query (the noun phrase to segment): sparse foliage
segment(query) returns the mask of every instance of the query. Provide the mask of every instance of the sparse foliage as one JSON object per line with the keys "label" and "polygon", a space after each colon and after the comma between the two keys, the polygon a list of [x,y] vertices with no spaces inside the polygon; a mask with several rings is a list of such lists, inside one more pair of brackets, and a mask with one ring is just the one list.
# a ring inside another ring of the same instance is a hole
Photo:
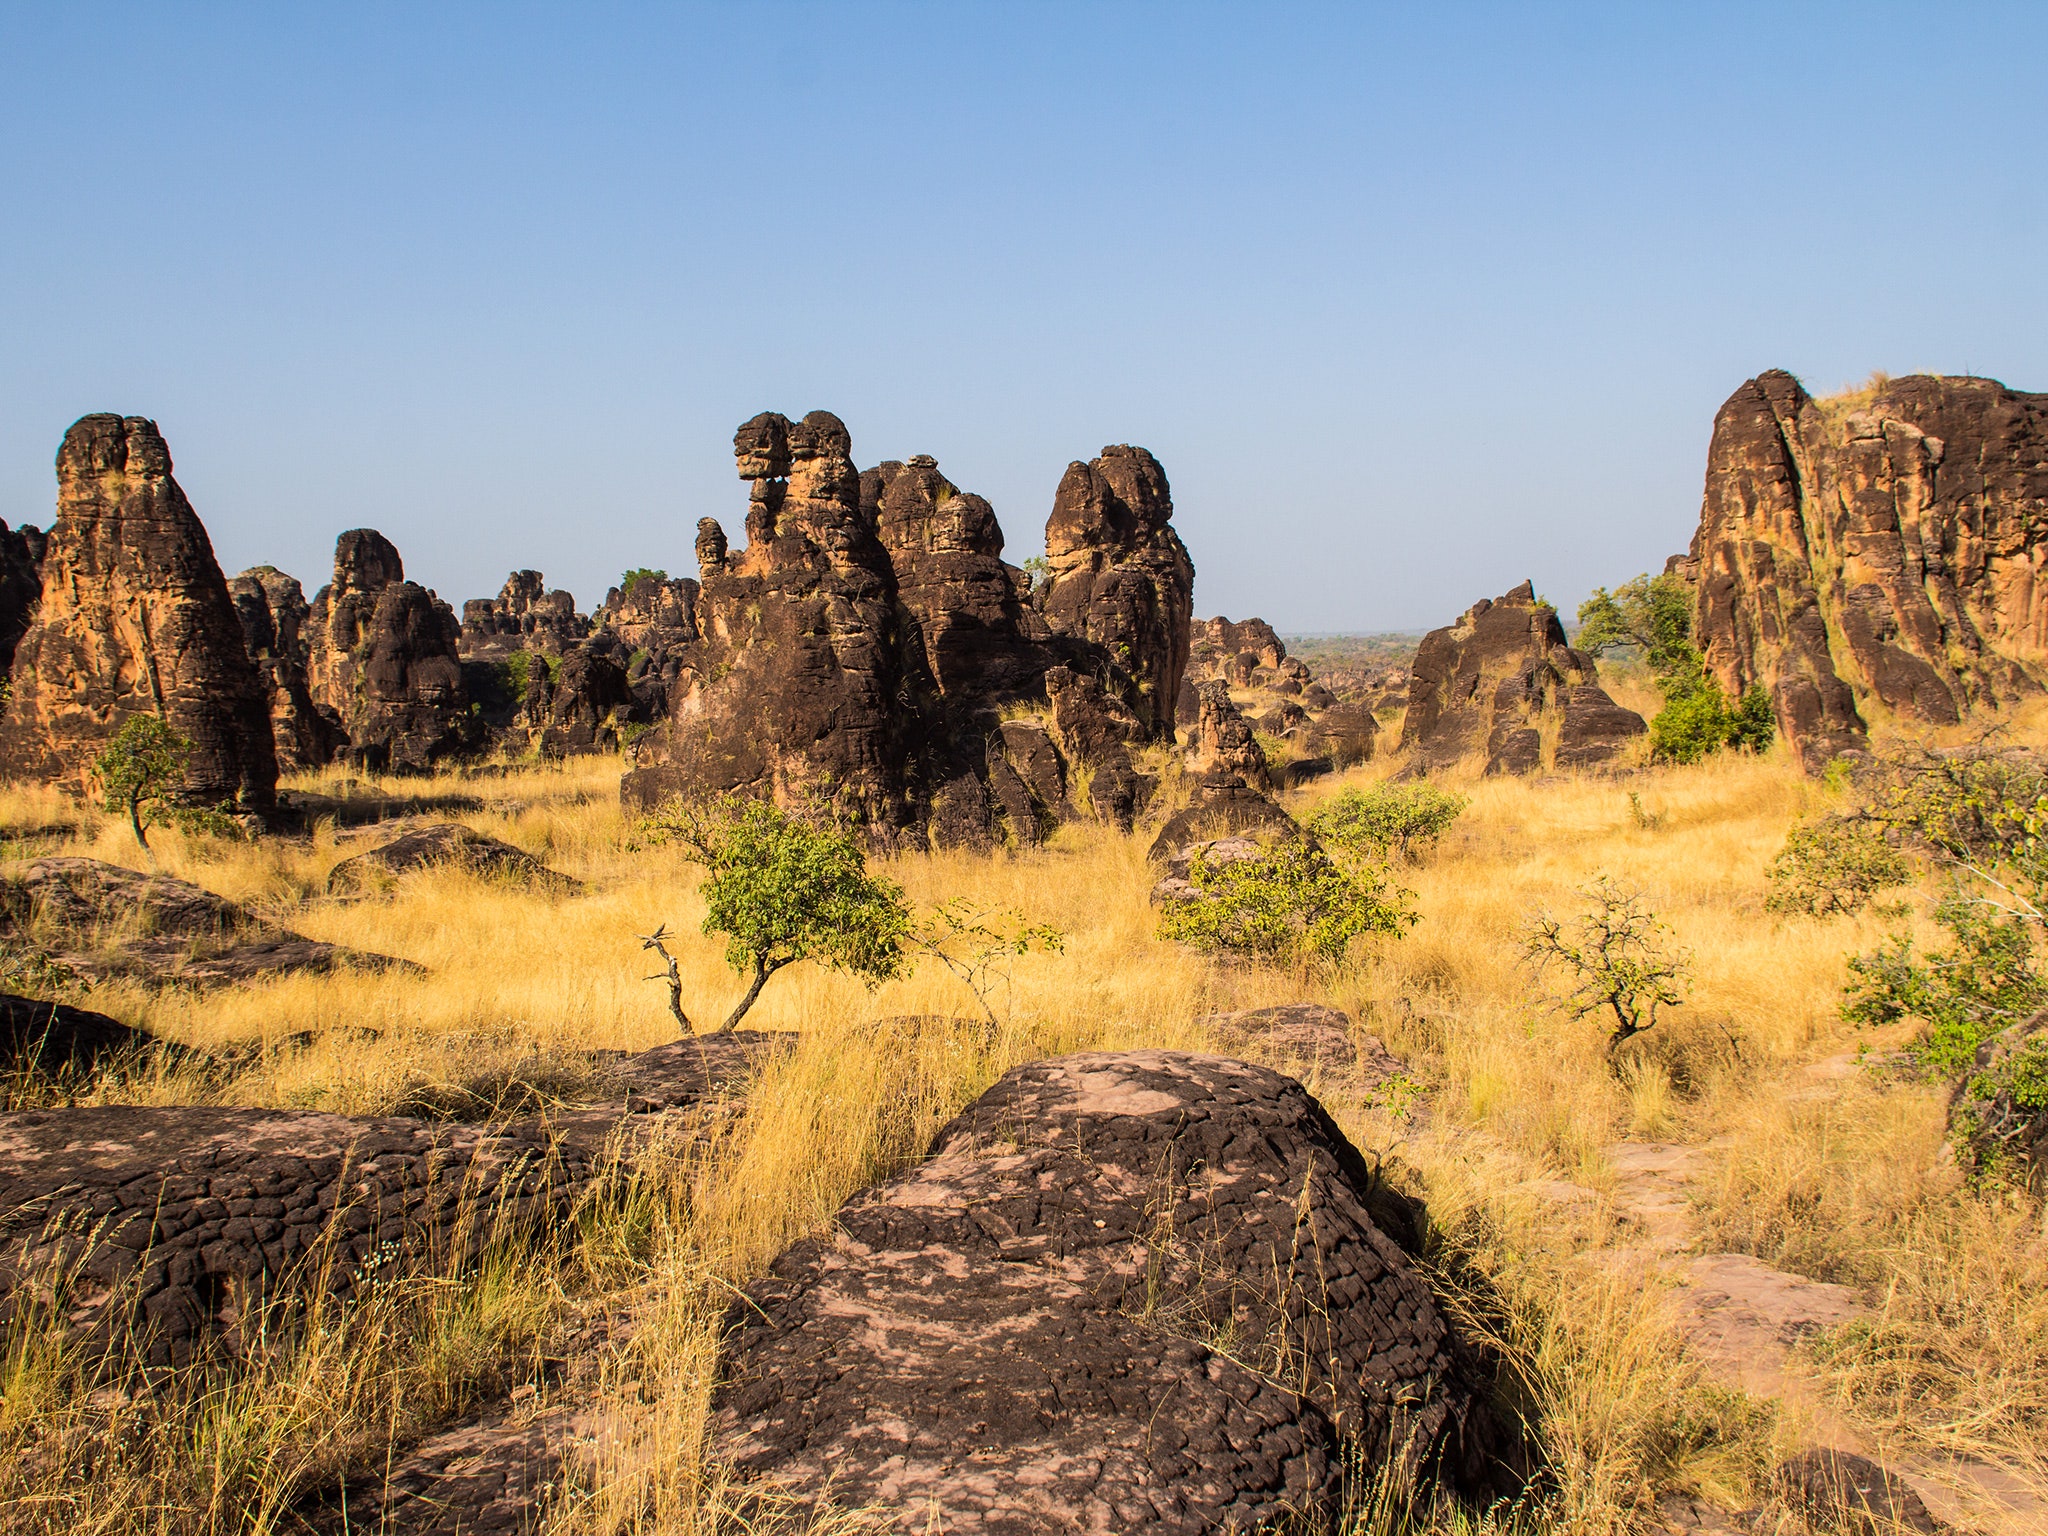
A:
{"label": "sparse foliage", "polygon": [[624,597],[630,599],[635,588],[644,582],[662,583],[667,581],[668,575],[664,568],[630,568],[622,574],[619,590]]}
{"label": "sparse foliage", "polygon": [[1770,890],[1765,903],[1767,911],[1825,916],[1858,912],[1869,905],[1879,891],[1906,883],[1912,874],[1903,856],[1886,840],[1879,826],[1862,817],[1827,816],[1793,827],[1769,871]]}
{"label": "sparse foliage", "polygon": [[1404,783],[1382,782],[1363,790],[1347,790],[1316,811],[1309,824],[1318,837],[1341,852],[1383,861],[1399,858],[1410,863],[1420,862],[1470,804],[1466,797],[1424,781]]}
{"label": "sparse foliage", "polygon": [[1689,954],[1669,946],[1671,930],[1655,916],[1642,894],[1603,874],[1581,889],[1591,908],[1571,924],[1542,913],[1524,934],[1523,952],[1539,968],[1560,970],[1568,987],[1561,1001],[1576,1019],[1605,1014],[1611,1022],[1608,1049],[1611,1056],[1625,1041],[1655,1025],[1661,1009],[1682,1005],[1691,970]]}
{"label": "sparse foliage", "polygon": [[1407,892],[1391,885],[1382,871],[1343,871],[1312,838],[1297,836],[1253,858],[1215,859],[1204,849],[1191,860],[1188,879],[1196,894],[1166,901],[1158,926],[1161,937],[1202,948],[1262,959],[1341,960],[1353,938],[1368,934],[1397,935],[1417,920],[1406,904]]}
{"label": "sparse foliage", "polygon": [[1851,958],[1842,1015],[1852,1023],[1878,1027],[1916,1020],[1923,1028],[1913,1054],[1931,1071],[1951,1076],[1967,1069],[1979,1045],[2048,1004],[2048,980],[2037,970],[2034,939],[2028,922],[1974,899],[1968,890],[1958,884],[1938,903],[1934,917],[1951,938],[1949,946],[1918,955],[1911,934],[1898,933],[1876,952]]}
{"label": "sparse foliage", "polygon": [[997,983],[1008,983],[1008,961],[1032,952],[1063,953],[1066,935],[1049,925],[1027,923],[1021,914],[1011,910],[981,906],[963,897],[939,904],[911,930],[906,944],[914,954],[934,959],[970,989],[992,1027],[999,1023],[990,999]]}
{"label": "sparse foliage", "polygon": [[807,958],[850,973],[872,986],[902,973],[911,921],[900,887],[867,873],[865,855],[850,832],[761,801],[725,795],[696,801],[676,800],[648,821],[650,840],[674,843],[710,873],[700,890],[707,909],[702,931],[726,936],[727,964],[748,979],[748,989],[720,1029],[730,1032],[749,1010],[773,973]]}
{"label": "sparse foliage", "polygon": [[106,810],[126,813],[139,846],[148,851],[147,827],[160,820],[167,795],[182,782],[192,743],[156,715],[138,715],[130,718],[93,761],[93,772],[100,785]]}

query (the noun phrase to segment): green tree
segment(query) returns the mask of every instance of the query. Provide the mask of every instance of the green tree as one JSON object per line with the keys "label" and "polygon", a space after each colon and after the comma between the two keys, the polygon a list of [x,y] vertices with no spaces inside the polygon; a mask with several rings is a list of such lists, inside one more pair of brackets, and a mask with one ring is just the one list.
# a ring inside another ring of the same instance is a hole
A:
{"label": "green tree", "polygon": [[1640,893],[1602,874],[1581,890],[1591,909],[1569,925],[1543,912],[1523,934],[1523,954],[1539,968],[1560,970],[1568,986],[1560,1001],[1576,1019],[1605,1013],[1610,1021],[1608,1051],[1611,1057],[1624,1042],[1654,1025],[1662,1009],[1682,1005],[1691,968],[1689,954],[1669,947],[1670,928],[1659,920]]}
{"label": "green tree", "polygon": [[1827,816],[1793,827],[1769,871],[1770,890],[1765,903],[1767,911],[1823,916],[1852,913],[1867,907],[1878,891],[1906,883],[1912,874],[1903,856],[1886,839],[1880,827],[1865,817]]}
{"label": "green tree", "polygon": [[700,892],[706,904],[703,932],[726,935],[726,962],[749,981],[746,992],[720,1029],[734,1030],[775,972],[806,959],[854,974],[871,986],[901,974],[912,920],[900,887],[867,872],[864,852],[846,830],[760,801],[725,795],[695,801],[677,800],[648,820],[650,839],[675,844],[709,872]]}
{"label": "green tree", "polygon": [[1850,958],[1842,1014],[1849,1022],[1876,1027],[1913,1020],[1922,1028],[1912,1053],[1929,1070],[1951,1076],[1966,1072],[1979,1046],[2048,1004],[2048,981],[2037,969],[2032,924],[1978,900],[1959,883],[1937,905],[1934,917],[1951,938],[1949,946],[1918,955],[1911,934],[1899,933],[1873,953]]}
{"label": "green tree", "polygon": [[1353,856],[1384,863],[1397,857],[1411,863],[1420,861],[1470,804],[1466,797],[1422,780],[1404,783],[1381,782],[1364,789],[1348,789],[1324,805],[1310,819],[1310,828],[1323,842]]}
{"label": "green tree", "polygon": [[1650,724],[1653,755],[1660,760],[1689,764],[1726,747],[1760,752],[1775,735],[1775,720],[1768,696],[1754,685],[1732,704],[1708,670],[1691,637],[1692,599],[1684,583],[1673,576],[1644,574],[1611,591],[1598,588],[1580,607],[1577,647],[1596,655],[1629,650],[1639,651],[1655,677],[1666,704]]}
{"label": "green tree", "polygon": [[1163,901],[1159,936],[1196,947],[1263,959],[1341,960],[1353,938],[1368,934],[1397,935],[1417,920],[1404,904],[1408,893],[1390,885],[1383,871],[1341,869],[1312,837],[1298,836],[1251,857],[1216,858],[1206,849],[1194,854],[1187,878],[1191,891]]}
{"label": "green tree", "polygon": [[93,761],[92,770],[100,785],[106,810],[126,812],[139,846],[148,853],[147,827],[160,819],[169,793],[182,782],[192,749],[191,742],[155,714],[132,716]]}
{"label": "green tree", "polygon": [[668,580],[667,572],[663,569],[655,568],[630,568],[622,574],[619,590],[624,597],[630,599],[635,587],[644,582],[664,583]]}

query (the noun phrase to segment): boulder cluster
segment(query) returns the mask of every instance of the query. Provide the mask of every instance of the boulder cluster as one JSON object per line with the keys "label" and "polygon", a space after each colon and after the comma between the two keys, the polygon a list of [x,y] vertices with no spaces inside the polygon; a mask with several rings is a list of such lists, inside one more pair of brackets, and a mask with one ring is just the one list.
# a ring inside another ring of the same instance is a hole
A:
{"label": "boulder cluster", "polygon": [[2002,706],[2043,689],[2048,610],[2038,572],[2048,553],[2048,398],[1975,377],[1903,376],[1834,399],[1816,400],[1788,373],[1773,370],[1743,384],[1715,419],[1699,526],[1688,552],[1667,567],[1694,586],[1696,637],[1710,669],[1731,695],[1759,685],[1771,696],[1779,726],[1810,769],[1864,744],[1872,708],[1921,724],[1954,724],[1974,708]]}
{"label": "boulder cluster", "polygon": [[746,548],[734,552],[717,520],[701,520],[696,545],[700,580],[686,593],[648,594],[682,618],[664,655],[646,662],[667,680],[660,723],[635,742],[622,793],[630,806],[650,806],[680,792],[732,791],[829,802],[884,844],[984,847],[996,841],[1033,844],[1057,821],[1088,814],[1128,827],[1149,792],[1131,758],[1132,746],[1173,740],[1172,706],[1186,662],[1193,566],[1173,529],[1166,474],[1146,450],[1120,445],[1066,470],[1047,529],[1047,578],[1039,585],[1003,559],[1004,535],[988,502],[951,484],[928,455],[858,471],[846,427],[820,410],[796,421],[768,412],[744,424],[734,438],[738,473],[750,486]]}

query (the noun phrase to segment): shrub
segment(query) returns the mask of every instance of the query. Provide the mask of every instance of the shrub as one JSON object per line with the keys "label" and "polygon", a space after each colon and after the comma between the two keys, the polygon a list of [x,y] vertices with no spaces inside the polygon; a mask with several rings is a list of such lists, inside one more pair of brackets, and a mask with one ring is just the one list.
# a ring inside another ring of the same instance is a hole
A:
{"label": "shrub", "polygon": [[1536,917],[1523,937],[1523,952],[1540,969],[1559,968],[1570,985],[1561,1001],[1575,1019],[1607,1013],[1612,1021],[1607,1051],[1612,1055],[1625,1041],[1654,1026],[1661,1009],[1683,1004],[1691,957],[1667,947],[1669,928],[1656,917],[1640,893],[1602,874],[1581,891],[1592,908],[1570,926],[1546,913]]}
{"label": "shrub", "polygon": [[1957,1099],[1950,1119],[1957,1152],[1973,1179],[2040,1184],[2048,1168],[2036,1160],[2048,1143],[2048,1033],[2036,1033],[1968,1077]]}
{"label": "shrub", "polygon": [[1318,837],[1343,852],[1383,861],[1398,857],[1412,863],[1425,856],[1469,805],[1468,798],[1423,781],[1404,783],[1382,782],[1364,790],[1349,789],[1316,811],[1309,824]]}
{"label": "shrub", "polygon": [[635,588],[644,582],[664,583],[668,578],[666,569],[652,568],[630,568],[621,575],[619,590],[623,596],[630,599]]}
{"label": "shrub", "polygon": [[726,963],[749,980],[748,990],[720,1028],[730,1032],[755,1002],[769,977],[788,965],[808,959],[851,973],[872,986],[902,973],[911,919],[900,887],[867,873],[864,851],[848,831],[764,802],[726,795],[699,801],[676,800],[648,821],[652,840],[673,842],[710,872],[700,891],[707,908],[702,931],[727,936]]}
{"label": "shrub", "polygon": [[1213,859],[1206,849],[1193,855],[1187,877],[1196,894],[1166,900],[1159,923],[1159,936],[1203,949],[1265,959],[1341,960],[1353,938],[1366,934],[1398,934],[1417,920],[1404,904],[1407,894],[1374,872],[1347,873],[1310,837],[1295,837],[1253,858]]}
{"label": "shrub", "polygon": [[1065,934],[1050,925],[1029,923],[1016,911],[981,906],[961,897],[938,905],[918,923],[907,939],[915,953],[934,959],[971,990],[992,1028],[999,1023],[990,999],[996,984],[1009,982],[1008,962],[1035,949],[1048,953],[1063,953]]}
{"label": "shrub", "polygon": [[1768,911],[1823,916],[1852,913],[1867,907],[1878,891],[1906,883],[1911,874],[1905,860],[1872,822],[1860,818],[1828,817],[1792,828],[1769,871],[1770,890],[1765,903]]}
{"label": "shrub", "polygon": [[2048,982],[2036,969],[2033,936],[2029,923],[1978,900],[1960,885],[1951,888],[1935,910],[1935,921],[1951,936],[1950,946],[1917,957],[1911,935],[1900,933],[1875,952],[1850,958],[1842,1014],[1849,1022],[1872,1027],[1916,1020],[1922,1029],[1912,1054],[1930,1071],[1952,1076],[1966,1070],[1980,1045],[2048,1004]]}

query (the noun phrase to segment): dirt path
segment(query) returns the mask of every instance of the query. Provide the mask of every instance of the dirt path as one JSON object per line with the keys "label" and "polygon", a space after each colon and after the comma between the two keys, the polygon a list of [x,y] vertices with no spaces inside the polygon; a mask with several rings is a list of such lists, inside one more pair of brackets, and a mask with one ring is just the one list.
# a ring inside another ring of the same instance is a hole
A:
{"label": "dirt path", "polygon": [[[1748,1254],[1697,1252],[1692,1200],[1695,1189],[1712,1171],[1721,1142],[1701,1145],[1623,1141],[1602,1149],[1615,1175],[1610,1206],[1631,1228],[1631,1241],[1598,1253],[1612,1263],[1644,1265],[1670,1282],[1680,1324],[1709,1379],[1756,1397],[1777,1400],[1814,1444],[1867,1456],[1913,1486],[1936,1517],[1962,1530],[1993,1536],[2044,1536],[2048,1531],[2048,1490],[1999,1467],[1967,1459],[1936,1457],[1877,1444],[1836,1412],[1797,1346],[1807,1337],[1855,1318],[1867,1310],[1856,1291],[1779,1270]],[[1849,1056],[1814,1064],[1792,1091],[1800,1097],[1826,1096],[1846,1075]],[[1557,1198],[1600,1198],[1588,1189],[1559,1186]]]}

